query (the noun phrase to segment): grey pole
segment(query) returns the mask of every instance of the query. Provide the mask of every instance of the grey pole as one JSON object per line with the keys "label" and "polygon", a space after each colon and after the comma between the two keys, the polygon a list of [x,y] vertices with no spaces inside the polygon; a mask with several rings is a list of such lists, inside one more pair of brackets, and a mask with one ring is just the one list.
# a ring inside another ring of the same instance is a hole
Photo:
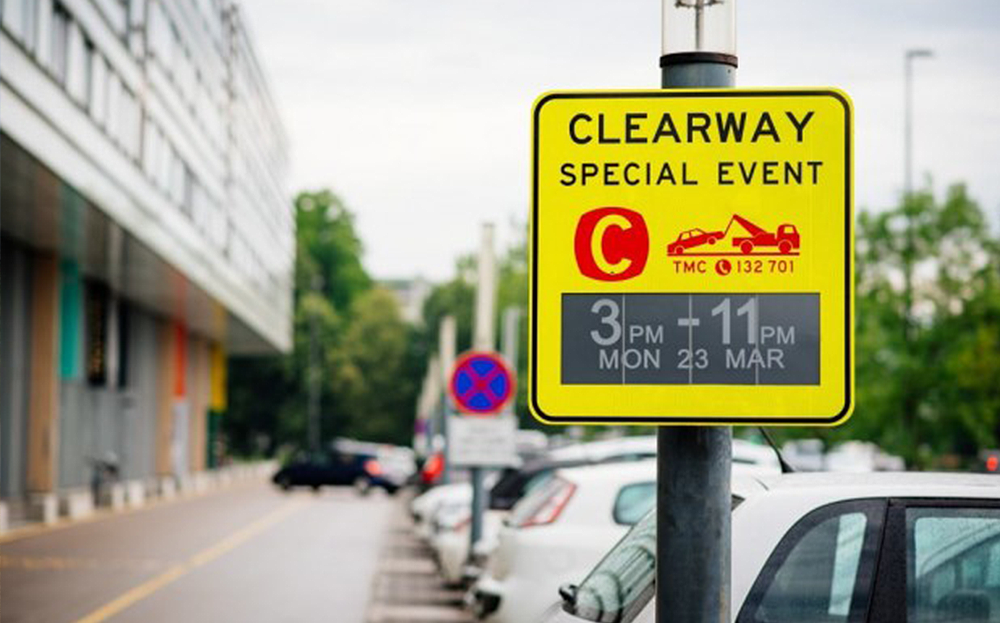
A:
{"label": "grey pole", "polygon": [[440,363],[439,404],[440,429],[444,444],[442,450],[444,458],[444,469],[441,481],[444,485],[450,483],[451,473],[449,450],[450,440],[448,426],[451,415],[451,402],[448,392],[448,387],[456,358],[457,340],[457,328],[455,316],[448,315],[442,318],[440,325],[438,350]]}
{"label": "grey pole", "polygon": [[[914,233],[910,202],[912,197],[912,149],[913,141],[912,114],[913,101],[912,92],[913,60],[917,58],[926,58],[932,56],[932,51],[925,49],[910,49],[905,52],[904,69],[904,183],[903,201],[905,222],[905,247],[903,259],[904,283],[904,315],[903,320],[904,338],[908,344],[912,336],[913,275]],[[908,418],[913,405],[904,404],[904,418]]]}
{"label": "grey pole", "polygon": [[[314,454],[320,452],[321,436],[320,424],[321,410],[321,384],[322,378],[318,318],[313,314],[309,322],[310,337],[309,344],[307,423],[307,430],[309,451]],[[317,294],[321,293],[323,286],[323,278],[319,275],[314,275],[311,282],[312,291]]]}
{"label": "grey pole", "polygon": [[912,191],[912,89],[913,59],[918,58],[927,58],[933,55],[931,51],[926,49],[911,49],[906,51],[904,65],[904,95],[905,99],[904,122],[904,200],[908,199]]}
{"label": "grey pole", "polygon": [[[681,427],[661,427],[658,431],[657,476],[656,623],[726,623],[730,622],[731,480],[732,433],[731,427]],[[662,88],[727,88],[735,85],[735,57],[710,53],[687,53],[683,55],[667,55],[661,58]]]}
{"label": "grey pole", "polygon": [[[477,265],[477,281],[473,335],[473,348],[478,351],[495,352],[495,336],[494,317],[496,294],[496,283],[494,245],[494,227],[492,223],[483,223],[482,238]],[[483,468],[477,466],[469,468],[472,487],[470,538],[468,555],[471,561],[475,545],[481,538],[486,495],[483,479],[484,475]]]}

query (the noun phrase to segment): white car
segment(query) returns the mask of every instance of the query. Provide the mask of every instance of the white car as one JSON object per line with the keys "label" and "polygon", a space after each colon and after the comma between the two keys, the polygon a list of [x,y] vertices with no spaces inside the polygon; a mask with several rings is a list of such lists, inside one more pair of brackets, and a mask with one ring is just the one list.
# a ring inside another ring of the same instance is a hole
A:
{"label": "white car", "polygon": [[[467,577],[470,571],[466,563],[469,559],[471,513],[471,489],[467,492],[455,492],[438,499],[436,509],[431,512],[432,518],[419,532],[429,540],[434,551],[442,577],[447,584],[457,584]],[[526,467],[532,471],[531,477],[520,483],[522,490],[526,492],[537,486],[549,476],[554,468],[539,470],[534,468],[539,464],[579,463],[621,460],[635,460],[656,457],[656,438],[651,436],[640,436],[578,444],[561,448],[548,454],[545,459],[527,463]],[[477,558],[485,558],[493,551],[498,543],[499,532],[507,515],[507,511],[487,509],[484,514],[481,538],[476,547]]]}
{"label": "white car", "polygon": [[435,486],[411,501],[410,508],[414,520],[416,535],[425,540],[429,540],[433,532],[433,522],[437,513],[443,508],[451,508],[461,505],[470,505],[472,497],[472,488],[469,482],[460,482]]}
{"label": "white car", "polygon": [[[815,473],[733,480],[731,620],[737,623],[960,622],[983,623],[1000,621],[1000,490],[995,477],[980,475],[912,473]],[[654,623],[655,513],[651,511],[601,560],[578,586],[563,586],[543,621],[547,623],[595,622]]]}
{"label": "white car", "polygon": [[499,536],[499,545],[490,560],[487,570],[469,592],[477,615],[491,621],[517,623],[534,620],[543,613],[554,591],[568,578],[580,576],[654,504],[655,492],[656,461],[614,463],[557,470],[547,481],[516,504]]}
{"label": "white car", "polygon": [[641,457],[655,457],[657,440],[655,435],[645,435],[643,436],[626,436],[618,438],[568,445],[550,450],[548,457],[555,460],[579,460],[600,461],[615,457],[624,457],[628,456]]}
{"label": "white car", "polygon": [[[539,463],[578,462],[591,461],[595,463],[603,461],[650,459],[656,456],[656,436],[633,436],[563,447],[550,453],[547,458],[536,463],[529,462],[523,468],[530,470]],[[441,529],[430,539],[443,578],[447,584],[456,584],[480,571],[467,565],[470,540],[469,534],[471,510],[466,503],[461,509],[465,515],[452,517],[449,522],[439,522]],[[773,449],[736,438],[733,442],[733,464],[740,473],[775,474],[780,472],[779,463]],[[497,548],[501,528],[506,515],[505,511],[487,510],[484,516],[482,535],[475,548],[476,559],[486,559]],[[523,484],[528,490],[551,473],[550,469],[533,475]]]}

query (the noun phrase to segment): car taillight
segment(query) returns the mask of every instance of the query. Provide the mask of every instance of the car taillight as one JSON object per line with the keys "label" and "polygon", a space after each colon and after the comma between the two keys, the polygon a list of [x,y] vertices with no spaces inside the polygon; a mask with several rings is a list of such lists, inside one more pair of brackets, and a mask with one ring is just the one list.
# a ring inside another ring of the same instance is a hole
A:
{"label": "car taillight", "polygon": [[371,476],[378,476],[382,474],[382,468],[378,461],[373,459],[368,459],[364,464],[364,468],[365,472]]}
{"label": "car taillight", "polygon": [[426,484],[432,484],[438,480],[444,471],[444,456],[440,453],[435,453],[428,458],[421,472],[422,481]]}
{"label": "car taillight", "polygon": [[554,522],[559,516],[576,490],[576,485],[566,481],[561,481],[561,486],[552,493],[538,508],[533,514],[521,523],[518,527],[523,528],[540,525],[548,524]]}
{"label": "car taillight", "polygon": [[987,458],[986,463],[986,467],[987,471],[992,472],[997,472],[1000,468],[1000,456],[996,455],[992,455]]}

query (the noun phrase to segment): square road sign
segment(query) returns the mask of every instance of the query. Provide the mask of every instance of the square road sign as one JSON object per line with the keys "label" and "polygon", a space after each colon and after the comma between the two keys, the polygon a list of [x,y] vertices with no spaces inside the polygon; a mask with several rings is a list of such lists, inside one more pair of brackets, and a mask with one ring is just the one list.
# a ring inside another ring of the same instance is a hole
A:
{"label": "square road sign", "polygon": [[545,423],[744,425],[836,425],[848,419],[853,407],[853,218],[852,107],[846,94],[833,89],[767,90],[715,90],[552,92],[539,97],[533,112],[533,191],[531,215],[529,404],[534,415]]}

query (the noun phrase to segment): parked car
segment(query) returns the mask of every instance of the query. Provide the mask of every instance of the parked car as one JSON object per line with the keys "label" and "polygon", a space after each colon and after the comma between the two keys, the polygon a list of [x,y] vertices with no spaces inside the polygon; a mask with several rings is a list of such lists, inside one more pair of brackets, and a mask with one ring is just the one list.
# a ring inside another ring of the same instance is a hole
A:
{"label": "parked car", "polygon": [[[474,580],[483,570],[486,560],[496,548],[503,520],[510,508],[528,492],[539,486],[557,469],[652,458],[656,456],[655,437],[643,436],[596,442],[564,448],[562,452],[553,452],[549,457],[529,462],[517,469],[506,470],[490,492],[488,509],[484,515],[483,528],[469,566],[470,526],[471,512],[468,504],[462,507],[463,514],[452,517],[435,535],[431,542],[443,579],[450,584],[456,584],[463,580]],[[743,473],[775,474],[781,471],[775,454],[770,448],[741,440],[733,440],[733,464]]]}
{"label": "parked car", "polygon": [[[1000,491],[994,477],[980,475],[911,473],[811,473],[733,480],[734,508],[732,517],[731,620],[737,623],[862,622],[890,621],[987,623],[1000,620]],[[652,510],[576,585],[564,585],[543,620],[547,623],[593,622],[652,623],[655,619],[654,587],[656,524]]]}
{"label": "parked car", "polygon": [[495,549],[499,532],[509,511],[524,494],[542,485],[555,469],[595,464],[593,460],[578,458],[569,460],[540,459],[526,463],[521,468],[504,470],[495,485],[490,489],[487,508],[484,513],[481,536],[472,565],[468,565],[469,559],[471,520],[471,489],[467,498],[454,507],[457,512],[443,506],[436,511],[430,542],[443,579],[446,584],[453,585],[478,576],[483,560]]}
{"label": "parked car", "polygon": [[373,454],[344,452],[333,450],[322,454],[301,456],[282,467],[273,477],[272,481],[285,491],[298,486],[310,487],[317,490],[324,486],[354,486],[361,494],[366,494],[373,488],[380,488],[393,495],[401,485],[386,477],[382,466]]}
{"label": "parked car", "polygon": [[477,616],[491,621],[517,623],[535,620],[542,614],[554,591],[569,578],[579,577],[634,523],[655,503],[656,461],[645,461],[614,463],[558,470],[539,487],[516,504],[500,532],[498,545],[485,572],[473,587],[470,594]]}
{"label": "parked car", "polygon": [[429,531],[431,544],[443,579],[447,584],[455,584],[478,577],[487,558],[497,546],[499,532],[509,511],[526,493],[541,485],[556,469],[589,465],[601,463],[648,459],[656,456],[656,439],[650,435],[578,444],[550,452],[546,457],[528,461],[522,467],[505,469],[490,490],[480,538],[476,545],[471,565],[467,564],[469,557],[471,518],[471,505],[467,502],[460,508],[461,514],[449,515],[447,519],[437,521],[434,529]]}
{"label": "parked car", "polygon": [[414,522],[416,535],[425,540],[429,540],[432,536],[433,524],[436,513],[446,506],[453,506],[463,504],[468,507],[471,503],[472,493],[471,485],[467,482],[459,482],[435,486],[411,501],[410,508]]}

